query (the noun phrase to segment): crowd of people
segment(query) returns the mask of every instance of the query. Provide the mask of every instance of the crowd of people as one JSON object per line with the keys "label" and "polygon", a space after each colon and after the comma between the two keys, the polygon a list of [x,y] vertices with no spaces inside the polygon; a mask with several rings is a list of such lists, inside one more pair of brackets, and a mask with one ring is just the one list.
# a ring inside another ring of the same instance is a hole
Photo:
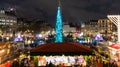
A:
{"label": "crowd of people", "polygon": [[24,58],[21,60],[16,59],[12,61],[11,66],[12,67],[35,67],[34,62],[33,60],[29,60],[28,58]]}

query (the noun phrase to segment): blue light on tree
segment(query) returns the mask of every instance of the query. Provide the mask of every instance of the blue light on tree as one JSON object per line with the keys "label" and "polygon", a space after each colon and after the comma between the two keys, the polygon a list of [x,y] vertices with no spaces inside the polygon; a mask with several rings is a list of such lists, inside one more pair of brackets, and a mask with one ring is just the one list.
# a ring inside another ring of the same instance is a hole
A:
{"label": "blue light on tree", "polygon": [[56,32],[55,38],[55,42],[63,42],[62,27],[62,18],[61,13],[60,6],[58,6],[57,16],[56,21],[55,33]]}

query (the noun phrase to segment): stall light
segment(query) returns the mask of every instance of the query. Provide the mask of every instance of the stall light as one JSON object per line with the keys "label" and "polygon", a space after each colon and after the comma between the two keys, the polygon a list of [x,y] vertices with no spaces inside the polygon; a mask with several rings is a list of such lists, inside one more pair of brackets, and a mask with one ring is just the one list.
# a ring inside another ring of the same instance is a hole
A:
{"label": "stall light", "polygon": [[42,37],[42,34],[37,35],[40,37]]}
{"label": "stall light", "polygon": [[3,48],[1,51],[0,49],[0,53],[6,52],[5,51]]}
{"label": "stall light", "polygon": [[46,58],[46,56],[42,56],[45,58]]}

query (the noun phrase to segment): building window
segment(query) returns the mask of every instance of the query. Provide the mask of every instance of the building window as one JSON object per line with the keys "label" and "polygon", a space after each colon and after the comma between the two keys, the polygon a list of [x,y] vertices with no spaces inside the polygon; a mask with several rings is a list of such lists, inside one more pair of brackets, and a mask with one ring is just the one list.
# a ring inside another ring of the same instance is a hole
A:
{"label": "building window", "polygon": [[10,22],[13,22],[13,20],[10,20]]}
{"label": "building window", "polygon": [[4,22],[5,22],[5,19],[0,20]]}
{"label": "building window", "polygon": [[1,10],[0,13],[4,14],[6,12],[3,10]]}
{"label": "building window", "polygon": [[9,22],[9,20],[5,20],[8,22]]}
{"label": "building window", "polygon": [[13,25],[13,23],[8,23],[11,25]]}

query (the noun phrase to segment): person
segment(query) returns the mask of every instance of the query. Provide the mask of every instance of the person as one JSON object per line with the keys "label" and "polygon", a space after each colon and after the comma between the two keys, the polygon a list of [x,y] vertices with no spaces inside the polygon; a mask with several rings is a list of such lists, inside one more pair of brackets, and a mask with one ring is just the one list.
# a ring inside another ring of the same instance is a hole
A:
{"label": "person", "polygon": [[48,66],[49,67],[55,67],[53,63],[51,61]]}
{"label": "person", "polygon": [[99,58],[97,63],[97,67],[103,67],[101,58]]}
{"label": "person", "polygon": [[13,62],[11,67],[19,67],[19,63],[18,60],[15,59]]}
{"label": "person", "polygon": [[63,62],[62,67],[66,67],[64,63]]}
{"label": "person", "polygon": [[28,58],[25,58],[24,63],[24,67],[29,67],[29,63]]}
{"label": "person", "polygon": [[32,61],[31,59],[29,65],[30,63],[30,67],[35,67],[33,59]]}
{"label": "person", "polygon": [[49,67],[48,61],[46,64],[46,67]]}
{"label": "person", "polygon": [[11,63],[12,62],[8,61],[7,60],[6,67],[11,67]]}

